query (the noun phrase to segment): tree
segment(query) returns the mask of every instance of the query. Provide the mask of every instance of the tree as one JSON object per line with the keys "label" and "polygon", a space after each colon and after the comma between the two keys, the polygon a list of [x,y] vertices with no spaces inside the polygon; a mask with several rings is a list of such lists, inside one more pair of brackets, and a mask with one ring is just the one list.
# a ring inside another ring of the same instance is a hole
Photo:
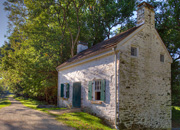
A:
{"label": "tree", "polygon": [[135,2],[131,0],[124,1],[108,0],[103,0],[99,1],[95,0],[66,0],[68,1],[60,0],[40,0],[36,1],[32,0],[25,1],[21,0],[8,0],[4,3],[6,11],[9,11],[9,30],[10,34],[9,39],[9,43],[10,49],[2,48],[1,65],[1,71],[5,85],[6,85],[17,94],[29,97],[45,100],[50,103],[56,103],[57,95],[57,72],[55,68],[62,63],[75,54],[77,43],[79,40],[87,42],[91,45],[100,42],[106,38],[109,38],[113,27],[117,25],[126,23],[129,16],[131,16]]}

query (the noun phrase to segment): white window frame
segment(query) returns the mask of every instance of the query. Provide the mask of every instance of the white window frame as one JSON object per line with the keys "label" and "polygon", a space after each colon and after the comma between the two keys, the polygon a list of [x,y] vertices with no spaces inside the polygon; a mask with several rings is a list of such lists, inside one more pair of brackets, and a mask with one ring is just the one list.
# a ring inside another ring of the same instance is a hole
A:
{"label": "white window frame", "polygon": [[[102,79],[97,79],[99,80],[94,80],[93,82],[92,89],[92,96],[93,96],[92,100],[95,101],[101,101],[101,97],[100,100],[96,100],[95,97],[95,92],[100,92],[101,95],[101,80]],[[99,81],[100,83],[100,87],[99,85],[100,89],[100,90],[95,90],[95,86],[96,88],[95,83],[97,81]]]}

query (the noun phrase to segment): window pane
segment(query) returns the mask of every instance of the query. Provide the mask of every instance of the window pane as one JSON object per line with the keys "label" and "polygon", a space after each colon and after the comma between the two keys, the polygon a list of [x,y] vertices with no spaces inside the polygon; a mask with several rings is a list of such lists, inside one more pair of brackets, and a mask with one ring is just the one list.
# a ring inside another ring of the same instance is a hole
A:
{"label": "window pane", "polygon": [[133,56],[137,56],[137,48],[135,47],[131,47],[131,55]]}
{"label": "window pane", "polygon": [[67,99],[68,92],[67,90],[66,93],[66,97]]}
{"label": "window pane", "polygon": [[66,98],[66,88],[67,88],[65,83],[64,86],[64,98]]}
{"label": "window pane", "polygon": [[95,92],[95,100],[100,100],[100,92]]}
{"label": "window pane", "polygon": [[99,91],[100,89],[100,81],[95,81],[95,91]]}
{"label": "window pane", "polygon": [[93,92],[94,94],[94,100],[100,100],[101,96],[101,80],[97,80],[96,79],[94,88],[95,92]]}
{"label": "window pane", "polygon": [[164,55],[160,54],[160,61],[163,62],[164,62]]}
{"label": "window pane", "polygon": [[99,89],[100,91],[101,82],[99,80]]}

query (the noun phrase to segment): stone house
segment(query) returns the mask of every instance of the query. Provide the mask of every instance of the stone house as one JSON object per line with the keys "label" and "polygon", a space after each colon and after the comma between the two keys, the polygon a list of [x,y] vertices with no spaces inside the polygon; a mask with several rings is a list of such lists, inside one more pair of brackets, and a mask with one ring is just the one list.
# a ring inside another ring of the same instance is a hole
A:
{"label": "stone house", "polygon": [[161,38],[155,28],[155,14],[152,6],[145,2],[138,5],[137,16],[137,26],[132,28],[109,39],[95,45],[88,49],[88,47],[86,43],[79,42],[77,49],[77,54],[66,62],[60,65],[56,68],[58,72],[58,107],[80,108],[85,111],[105,119],[110,123],[122,130],[127,129],[137,130],[144,129],[171,129],[171,87],[170,83],[171,77],[171,67],[172,59],[165,46]]}

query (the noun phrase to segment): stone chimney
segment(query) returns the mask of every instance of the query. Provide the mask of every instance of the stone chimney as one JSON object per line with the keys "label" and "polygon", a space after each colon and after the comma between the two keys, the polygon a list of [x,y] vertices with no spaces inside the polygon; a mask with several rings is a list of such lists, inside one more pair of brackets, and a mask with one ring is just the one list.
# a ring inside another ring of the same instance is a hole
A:
{"label": "stone chimney", "polygon": [[88,43],[86,43],[79,41],[77,45],[77,54],[87,49],[88,49]]}
{"label": "stone chimney", "polygon": [[137,26],[141,25],[142,24],[148,24],[152,27],[155,27],[155,16],[154,7],[149,4],[145,2],[142,3],[138,5],[137,16]]}

